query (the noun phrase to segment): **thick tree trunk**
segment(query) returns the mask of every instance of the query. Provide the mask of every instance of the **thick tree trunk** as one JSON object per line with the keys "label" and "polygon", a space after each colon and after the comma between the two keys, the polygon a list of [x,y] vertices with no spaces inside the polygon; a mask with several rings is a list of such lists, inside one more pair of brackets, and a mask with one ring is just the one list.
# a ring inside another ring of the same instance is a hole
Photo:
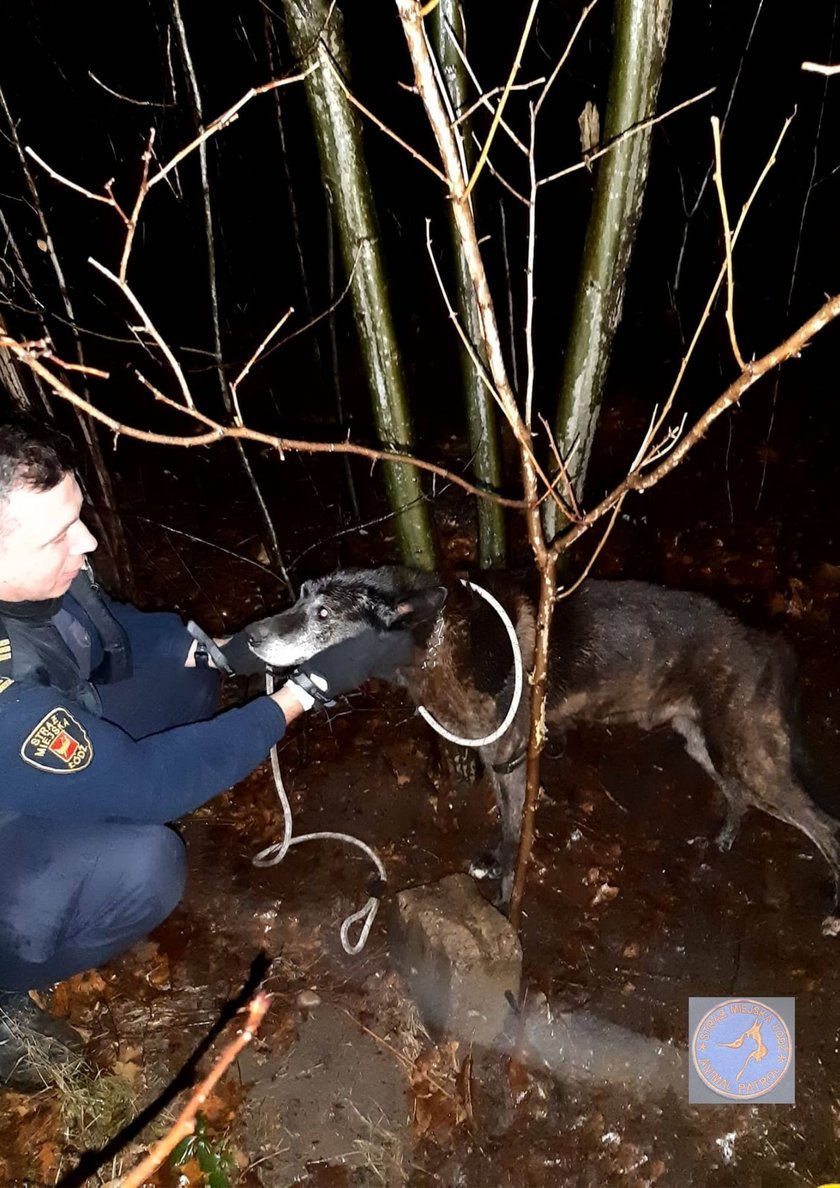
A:
{"label": "thick tree trunk", "polygon": [[[494,402],[468,352],[462,348],[463,380],[472,468],[478,485],[498,491],[503,481],[497,418]],[[429,24],[433,45],[453,113],[458,116],[467,106],[470,84],[462,59],[453,41],[465,48],[465,32],[459,0],[441,0]],[[483,359],[481,318],[463,246],[451,208],[450,221],[457,290],[457,300],[464,333],[479,357]],[[505,528],[504,509],[491,501],[479,498],[477,502],[479,566],[483,569],[503,565],[505,558]],[[469,127],[461,127],[462,141],[468,162],[472,159]]]}
{"label": "thick tree trunk", "polygon": [[[642,207],[648,169],[651,133],[650,128],[628,137],[599,161],[591,214],[589,220],[555,423],[557,442],[577,495],[582,492],[615,332],[621,317],[625,284]],[[671,0],[616,0],[613,56],[603,135],[605,144],[655,112],[671,16]],[[559,528],[556,505],[548,503],[545,524],[550,538]]]}
{"label": "thick tree trunk", "polygon": [[[353,279],[351,297],[370,390],[377,430],[383,443],[406,452],[412,451],[413,431],[401,359],[394,328],[370,182],[365,163],[360,123],[342,88],[337,72],[349,78],[339,10],[325,0],[283,0],[291,48],[302,69],[315,62],[319,67],[307,76],[305,84],[319,150],[322,173],[336,220],[345,270]],[[403,561],[421,568],[434,569],[436,559],[432,524],[418,473],[412,466],[383,464],[389,498],[396,515],[396,529]]]}

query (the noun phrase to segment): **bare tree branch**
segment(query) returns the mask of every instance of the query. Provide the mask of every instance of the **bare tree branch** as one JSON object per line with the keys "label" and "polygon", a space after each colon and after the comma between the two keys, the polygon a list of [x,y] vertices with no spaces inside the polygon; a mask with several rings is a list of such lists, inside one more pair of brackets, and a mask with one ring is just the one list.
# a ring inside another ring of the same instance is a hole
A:
{"label": "bare tree branch", "polygon": [[824,65],[809,61],[805,61],[801,63],[802,71],[818,73],[827,76],[831,76],[840,73],[840,64],[830,65]]}
{"label": "bare tree branch", "polygon": [[171,435],[140,429],[120,422],[77,395],[42,363],[31,343],[22,343],[0,334],[0,349],[8,350],[43,379],[58,396],[107,427],[118,437],[122,435],[138,440],[164,445],[192,448],[214,444],[226,438],[249,440],[275,449],[281,457],[287,452],[318,454],[350,454],[367,458],[373,462],[384,461],[410,465],[435,475],[462,488],[470,494],[496,502],[503,506],[522,511],[528,506],[526,501],[507,498],[478,487],[443,467],[407,454],[365,447],[349,442],[314,442],[286,438],[239,426],[226,426],[207,417],[194,408],[187,408],[163,395],[146,380],[140,378],[162,403],[207,425],[207,432],[190,435]]}
{"label": "bare tree branch", "polygon": [[717,116],[713,116],[711,121],[713,134],[715,158],[716,165],[713,179],[717,190],[721,212],[724,237],[725,259],[727,282],[727,300],[726,319],[729,331],[731,345],[736,362],[740,370],[744,371],[746,366],[738,344],[735,330],[733,309],[734,291],[734,284],[732,258],[732,239],[722,176],[722,164],[720,122]]}
{"label": "bare tree branch", "polygon": [[194,1132],[197,1114],[216,1084],[246,1046],[250,1043],[260,1026],[270,1003],[270,997],[261,991],[250,1003],[248,1016],[244,1028],[223,1050],[208,1074],[194,1092],[171,1128],[136,1167],[121,1179],[121,1188],[139,1188],[161,1165],[182,1140]]}

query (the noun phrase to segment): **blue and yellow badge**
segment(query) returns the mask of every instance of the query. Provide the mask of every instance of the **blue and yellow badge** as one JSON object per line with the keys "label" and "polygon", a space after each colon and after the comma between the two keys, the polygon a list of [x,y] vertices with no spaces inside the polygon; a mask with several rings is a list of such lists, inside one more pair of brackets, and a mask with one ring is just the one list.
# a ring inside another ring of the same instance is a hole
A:
{"label": "blue and yellow badge", "polygon": [[[794,1102],[793,1051],[794,1000],[789,998],[761,1001],[745,998],[721,1000],[692,998],[690,1004],[692,1077],[690,1081],[689,1101],[707,1102],[722,1098],[747,1101],[763,1098],[776,1102]],[[702,1093],[696,1093],[698,1077]]]}
{"label": "blue and yellow badge", "polygon": [[43,771],[59,774],[66,774],[81,771],[89,765],[93,757],[93,748],[87,733],[79,722],[65,708],[57,707],[46,715],[26,739],[21,748],[21,757],[29,764]]}

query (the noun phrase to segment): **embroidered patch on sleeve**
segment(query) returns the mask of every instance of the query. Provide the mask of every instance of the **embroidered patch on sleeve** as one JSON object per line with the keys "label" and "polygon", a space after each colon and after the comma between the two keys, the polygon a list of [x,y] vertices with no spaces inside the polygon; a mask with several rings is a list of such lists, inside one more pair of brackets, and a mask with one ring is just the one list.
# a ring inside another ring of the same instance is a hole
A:
{"label": "embroidered patch on sleeve", "polygon": [[43,771],[59,774],[67,774],[83,770],[89,765],[93,757],[93,748],[87,733],[79,722],[65,708],[57,707],[46,715],[25,740],[20,753],[25,762]]}
{"label": "embroidered patch on sleeve", "polygon": [[6,662],[10,660],[12,655],[10,641],[8,638],[0,639],[0,662]]}

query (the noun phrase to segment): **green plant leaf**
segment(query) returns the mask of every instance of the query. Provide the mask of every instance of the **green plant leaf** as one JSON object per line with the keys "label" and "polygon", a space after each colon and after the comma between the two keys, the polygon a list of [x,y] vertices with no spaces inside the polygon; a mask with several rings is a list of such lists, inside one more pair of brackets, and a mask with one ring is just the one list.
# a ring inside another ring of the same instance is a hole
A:
{"label": "green plant leaf", "polygon": [[194,1145],[196,1140],[194,1135],[188,1135],[174,1148],[169,1157],[170,1166],[177,1167],[184,1164],[192,1157]]}
{"label": "green plant leaf", "polygon": [[205,1141],[197,1144],[195,1153],[201,1170],[205,1174],[215,1172],[218,1168],[218,1159],[216,1153],[211,1146]]}

